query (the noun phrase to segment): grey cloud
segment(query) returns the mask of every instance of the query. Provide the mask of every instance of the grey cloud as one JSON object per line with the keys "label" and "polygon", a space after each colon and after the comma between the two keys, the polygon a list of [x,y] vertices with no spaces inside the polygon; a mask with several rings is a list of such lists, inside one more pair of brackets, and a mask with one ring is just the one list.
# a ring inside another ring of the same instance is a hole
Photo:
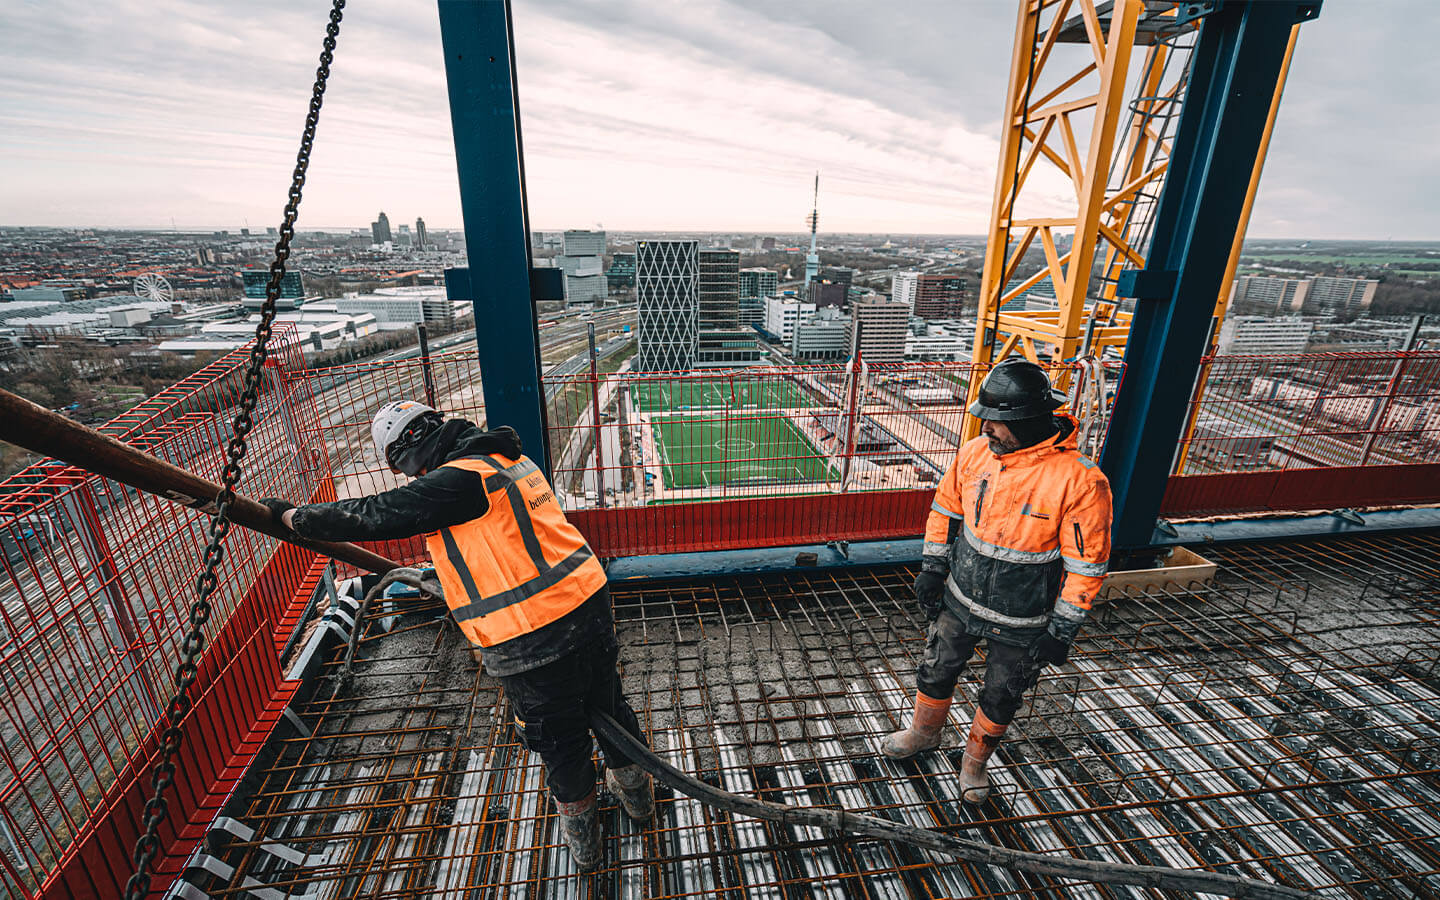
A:
{"label": "grey cloud", "polygon": [[[940,126],[954,126],[987,139],[997,134],[1015,19],[1013,0],[789,0],[715,0],[700,4],[571,0],[516,0],[521,90],[532,180],[546,176],[550,157],[581,161],[601,186],[613,160],[754,174],[756,215],[788,223],[790,196],[777,201],[773,185],[809,170],[811,149],[828,153],[827,178],[857,196],[895,200],[897,216],[933,206],[936,221],[988,205],[993,160],[934,144]],[[6,35],[7,65],[0,72],[0,156],[12,176],[0,181],[0,221],[124,220],[188,203],[199,222],[258,208],[248,193],[275,187],[257,206],[272,212],[293,154],[329,1],[264,2],[12,0],[0,7],[0,34]],[[1440,87],[1440,63],[1423,42],[1434,7],[1426,0],[1393,0],[1382,6],[1333,2],[1304,30],[1252,225],[1252,233],[1433,237],[1440,175],[1434,95]],[[352,5],[346,13],[312,175],[315,222],[368,214],[394,197],[450,212],[427,213],[427,221],[457,220],[448,114],[435,4],[429,0]],[[626,66],[639,48],[660,48],[716,83],[764,83],[734,101],[762,127],[766,116],[815,136],[809,146],[758,146],[749,136],[718,133],[702,111],[683,121],[661,122],[593,100],[645,88],[684,101],[687,84],[643,84]],[[914,129],[838,117],[825,98],[861,100],[909,118]],[[548,36],[565,25],[586,30],[583,60],[546,53]],[[593,219],[604,211],[577,207],[533,211],[536,219]],[[816,107],[794,110],[775,101],[812,90]],[[168,198],[147,207],[145,197],[164,191]],[[665,146],[673,157],[655,160],[654,147]],[[547,192],[576,203],[574,190]],[[657,216],[668,198],[654,198]]]}

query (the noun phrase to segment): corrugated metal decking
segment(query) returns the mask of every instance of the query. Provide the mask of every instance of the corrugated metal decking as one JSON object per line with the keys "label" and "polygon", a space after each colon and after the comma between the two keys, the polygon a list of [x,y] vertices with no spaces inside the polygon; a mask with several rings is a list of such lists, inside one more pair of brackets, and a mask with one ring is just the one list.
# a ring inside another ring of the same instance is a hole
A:
{"label": "corrugated metal decking", "polygon": [[[834,804],[1021,848],[1098,859],[1210,869],[1316,888],[1326,897],[1409,898],[1440,893],[1440,660],[1440,536],[1424,535],[1220,549],[1221,579],[1213,588],[1154,592],[1109,604],[1087,626],[1072,662],[1047,677],[996,756],[992,801],[975,811],[958,803],[959,746],[973,706],[974,682],[963,682],[943,751],[913,765],[894,765],[873,752],[876,740],[906,716],[921,632],[910,601],[913,572],[906,567],[693,581],[615,592],[626,688],[658,752],[678,767],[728,789],[795,804]],[[278,757],[226,811],[239,824],[216,832],[186,880],[216,897],[755,897],[1145,897],[1154,891],[1059,882],[951,862],[911,848],[738,819],[662,791],[655,823],[638,830],[604,797],[605,867],[592,879],[574,877],[537,759],[519,746],[496,683],[474,675],[468,652],[438,607],[411,603],[388,634],[371,618],[353,683],[333,699],[330,660],[315,699],[297,708],[311,736],[276,736]]]}

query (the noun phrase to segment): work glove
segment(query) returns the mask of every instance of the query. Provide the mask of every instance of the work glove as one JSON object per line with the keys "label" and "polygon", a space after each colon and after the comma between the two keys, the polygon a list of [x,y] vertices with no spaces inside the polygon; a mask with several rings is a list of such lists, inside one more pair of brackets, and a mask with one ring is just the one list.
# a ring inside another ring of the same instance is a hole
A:
{"label": "work glove", "polygon": [[937,571],[927,569],[923,569],[916,578],[914,589],[920,606],[925,613],[928,621],[933,621],[937,618],[941,610],[945,579],[944,575]]}
{"label": "work glove", "polygon": [[296,505],[282,499],[273,498],[262,498],[258,502],[266,507],[270,510],[273,522],[278,526],[284,527],[283,518],[283,514],[287,511],[296,508]]}
{"label": "work glove", "polygon": [[1071,649],[1071,644],[1058,638],[1046,631],[1030,646],[1029,653],[1031,659],[1042,665],[1058,665],[1065,662]]}

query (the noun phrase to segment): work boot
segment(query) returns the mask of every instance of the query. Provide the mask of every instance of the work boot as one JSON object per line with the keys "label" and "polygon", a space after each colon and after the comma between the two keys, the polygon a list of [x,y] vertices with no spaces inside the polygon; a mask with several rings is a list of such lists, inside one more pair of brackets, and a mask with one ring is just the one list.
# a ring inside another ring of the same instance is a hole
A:
{"label": "work boot", "polygon": [[653,783],[651,777],[636,764],[607,770],[605,778],[606,787],[617,796],[626,813],[633,822],[639,823],[648,822],[654,815],[654,800]]}
{"label": "work boot", "polygon": [[556,803],[569,851],[577,866],[583,872],[591,871],[598,867],[602,854],[601,836],[599,828],[596,792],[592,789],[588,796],[578,801]]}
{"label": "work boot", "polygon": [[951,704],[951,698],[937,699],[918,691],[910,728],[892,733],[882,740],[880,750],[887,757],[898,760],[908,759],[919,753],[936,749],[940,743],[940,733]]}
{"label": "work boot", "polygon": [[1001,742],[1008,726],[995,724],[978,707],[968,735],[962,761],[960,779],[962,798],[966,803],[978,805],[984,802],[988,796],[990,788],[986,767],[989,760]]}

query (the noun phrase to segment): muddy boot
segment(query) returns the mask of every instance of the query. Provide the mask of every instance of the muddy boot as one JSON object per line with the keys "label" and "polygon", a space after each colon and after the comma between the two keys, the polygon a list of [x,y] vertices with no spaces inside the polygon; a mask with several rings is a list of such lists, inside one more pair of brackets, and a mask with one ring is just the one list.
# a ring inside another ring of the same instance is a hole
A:
{"label": "muddy boot", "polygon": [[986,767],[989,760],[999,745],[1008,727],[995,724],[977,708],[968,736],[965,750],[963,754],[960,781],[963,801],[976,805],[983,803],[988,796],[990,788]]}
{"label": "muddy boot", "polygon": [[596,794],[593,789],[586,798],[572,802],[556,802],[562,822],[564,836],[571,855],[581,872],[591,871],[598,867],[602,856],[602,849],[598,818],[598,808]]}
{"label": "muddy boot", "polygon": [[654,796],[652,778],[637,765],[633,764],[615,769],[607,769],[605,779],[606,786],[617,796],[626,813],[633,822],[639,823],[648,822],[654,815]]}
{"label": "muddy boot", "polygon": [[907,729],[892,733],[881,741],[880,751],[889,758],[900,760],[912,757],[919,753],[936,749],[940,743],[940,732],[951,704],[951,698],[937,699],[918,692],[911,726]]}

